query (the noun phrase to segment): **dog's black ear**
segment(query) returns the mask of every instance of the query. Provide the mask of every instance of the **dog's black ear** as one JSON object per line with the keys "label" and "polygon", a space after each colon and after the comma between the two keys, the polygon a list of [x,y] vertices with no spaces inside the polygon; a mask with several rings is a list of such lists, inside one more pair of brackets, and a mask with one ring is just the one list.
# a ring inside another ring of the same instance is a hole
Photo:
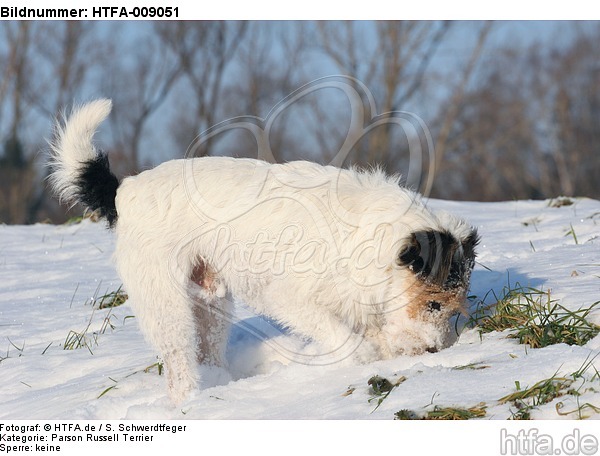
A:
{"label": "dog's black ear", "polygon": [[475,249],[480,240],[477,230],[473,228],[467,237],[453,254],[450,270],[447,280],[444,286],[447,288],[467,287],[470,279],[471,272],[474,266],[476,254]]}
{"label": "dog's black ear", "polygon": [[480,241],[480,237],[476,229],[472,228],[469,235],[462,244],[463,249],[465,258],[469,260],[473,264],[476,256],[475,249],[477,245],[478,245]]}
{"label": "dog's black ear", "polygon": [[398,255],[397,264],[406,266],[418,276],[426,281],[441,285],[445,283],[449,274],[452,257],[454,252],[458,248],[458,243],[454,237],[450,233],[443,231],[427,230],[412,233],[405,247]]}
{"label": "dog's black ear", "polygon": [[408,266],[411,270],[417,273],[421,272],[424,268],[424,261],[421,255],[421,244],[417,240],[417,233],[412,233],[409,241],[404,249],[400,251],[397,261],[398,265],[404,266]]}

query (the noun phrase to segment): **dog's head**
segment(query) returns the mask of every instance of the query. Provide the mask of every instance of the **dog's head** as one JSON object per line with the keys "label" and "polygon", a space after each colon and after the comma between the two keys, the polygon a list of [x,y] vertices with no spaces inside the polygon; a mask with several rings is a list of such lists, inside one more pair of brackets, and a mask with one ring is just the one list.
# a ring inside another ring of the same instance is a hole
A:
{"label": "dog's head", "polygon": [[476,230],[461,220],[444,214],[439,217],[440,223],[433,227],[414,230],[404,237],[394,252],[395,256],[393,268],[392,287],[394,295],[387,304],[384,331],[390,356],[402,353],[415,354],[426,352],[435,352],[451,344],[450,320],[455,316],[466,311],[466,299],[476,254],[475,249],[480,239]]}

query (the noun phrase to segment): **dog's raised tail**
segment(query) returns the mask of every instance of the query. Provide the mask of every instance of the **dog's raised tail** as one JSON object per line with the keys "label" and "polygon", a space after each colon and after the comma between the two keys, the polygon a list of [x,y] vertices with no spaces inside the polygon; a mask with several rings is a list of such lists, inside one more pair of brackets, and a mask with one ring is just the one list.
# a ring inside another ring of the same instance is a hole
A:
{"label": "dog's raised tail", "polygon": [[49,164],[51,171],[49,178],[50,184],[55,194],[59,197],[60,201],[74,205],[79,202],[94,211],[98,211],[102,217],[106,218],[110,226],[113,226],[117,218],[115,203],[116,194],[119,183],[117,178],[110,170],[107,154],[96,149],[93,143],[93,137],[98,127],[109,115],[112,105],[111,101],[107,99],[99,99],[74,109],[69,117],[62,122],[58,121],[55,127],[55,134],[53,139],[50,143],[50,157]]}

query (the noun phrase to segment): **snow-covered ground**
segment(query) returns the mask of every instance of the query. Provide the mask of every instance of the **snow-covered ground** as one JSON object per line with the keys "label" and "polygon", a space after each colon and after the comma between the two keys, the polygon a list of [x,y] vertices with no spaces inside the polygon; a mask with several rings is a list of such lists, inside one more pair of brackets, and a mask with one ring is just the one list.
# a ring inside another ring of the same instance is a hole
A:
{"label": "snow-covered ground", "polygon": [[[397,411],[405,408],[421,414],[438,406],[472,407],[485,402],[487,419],[508,419],[515,410],[511,403],[500,404],[499,399],[516,390],[516,381],[523,389],[556,374],[569,376],[600,352],[600,336],[581,346],[556,345],[533,350],[502,333],[479,334],[475,329],[464,329],[455,345],[440,352],[377,362],[369,365],[310,366],[288,362],[277,348],[284,345],[310,351],[305,342],[256,316],[240,305],[238,311],[239,324],[234,327],[228,348],[232,380],[217,372],[205,372],[205,385],[180,407],[173,407],[166,396],[166,377],[158,374],[156,353],[143,339],[128,303],[112,309],[97,309],[93,299],[118,289],[121,284],[110,259],[114,248],[113,234],[104,229],[104,224],[87,221],[73,225],[0,226],[0,419],[392,419]],[[499,295],[505,285],[514,283],[553,291],[551,296],[570,309],[587,307],[600,300],[600,201],[577,199],[573,205],[552,208],[547,201],[519,201],[500,203],[468,203],[429,201],[430,206],[456,212],[478,227],[482,237],[476,269],[472,277],[471,294],[481,298],[492,289]],[[573,411],[587,403],[600,408],[600,375],[591,367],[575,385],[582,395],[565,395],[532,410],[531,418],[578,418],[578,413],[558,415],[557,402],[562,402],[561,413]],[[403,376],[407,379],[392,391],[377,409],[367,382],[375,374],[394,380]],[[85,333],[87,347],[65,350],[70,335]],[[581,408],[584,416],[600,417],[591,406]],[[243,328],[249,325],[266,335],[259,339]],[[600,310],[588,318],[600,324]]]}

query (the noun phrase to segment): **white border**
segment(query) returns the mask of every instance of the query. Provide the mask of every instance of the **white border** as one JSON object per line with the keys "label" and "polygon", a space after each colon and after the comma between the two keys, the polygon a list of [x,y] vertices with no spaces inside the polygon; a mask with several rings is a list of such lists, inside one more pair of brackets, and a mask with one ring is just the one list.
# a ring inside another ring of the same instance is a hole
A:
{"label": "white border", "polygon": [[418,2],[397,0],[346,0],[342,1],[312,0],[293,1],[269,0],[241,0],[215,1],[129,0],[68,1],[8,0],[2,4],[9,7],[47,8],[72,8],[166,6],[178,7],[180,20],[221,20],[225,19],[238,20],[383,20],[387,19],[428,20],[573,20],[592,20],[600,18],[600,8],[588,0],[573,0],[567,3],[554,0],[547,1],[521,0],[506,0],[502,2],[492,2],[469,0],[423,0]]}

